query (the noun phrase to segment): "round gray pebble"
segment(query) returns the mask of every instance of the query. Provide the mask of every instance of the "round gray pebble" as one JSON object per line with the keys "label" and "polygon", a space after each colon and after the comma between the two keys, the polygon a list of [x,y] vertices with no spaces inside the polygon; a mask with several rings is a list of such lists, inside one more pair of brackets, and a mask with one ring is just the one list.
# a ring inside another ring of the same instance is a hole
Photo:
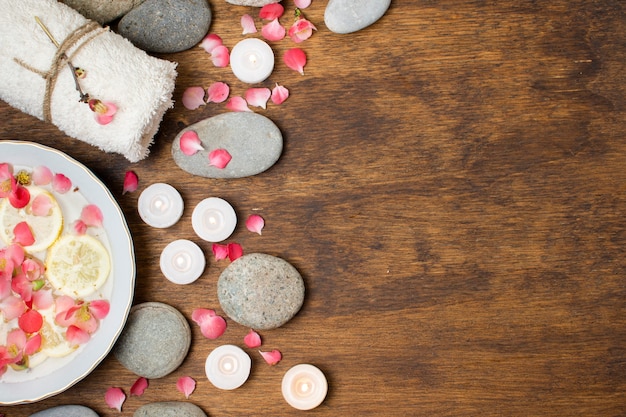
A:
{"label": "round gray pebble", "polygon": [[333,33],[344,34],[355,32],[364,28],[372,24],[381,18],[390,6],[391,0],[329,0],[325,10],[324,19],[326,25]]}
{"label": "round gray pebble", "polygon": [[98,417],[97,413],[91,409],[87,407],[79,405],[62,405],[43,410],[30,415],[30,417]]}
{"label": "round gray pebble", "polygon": [[123,366],[138,375],[151,379],[159,378],[169,374],[179,367],[187,355],[191,342],[191,332],[189,324],[183,315],[176,309],[166,304],[155,302],[148,302],[134,306],[131,310],[128,321],[113,350],[114,355]]}
{"label": "round gray pebble", "polygon": [[276,328],[288,322],[300,309],[303,303],[305,290],[304,282],[300,274],[293,266],[283,259],[266,254],[255,253],[242,256],[230,264],[221,274],[218,281],[218,299],[223,310],[230,318],[240,324],[254,329],[263,330]]}
{"label": "round gray pebble", "polygon": [[277,3],[281,1],[282,0],[230,0],[226,0],[228,3],[236,5],[245,6],[261,7],[268,4],[273,3]]}
{"label": "round gray pebble", "polygon": [[168,401],[170,402],[157,402],[144,405],[137,409],[133,415],[135,417],[206,417],[207,415],[197,406],[188,402]]}
{"label": "round gray pebble", "polygon": [[144,0],[117,0],[113,1],[109,0],[62,0],[63,3],[78,11],[81,14],[89,19],[94,20],[102,24],[113,21],[129,12],[134,8],[141,4]]}

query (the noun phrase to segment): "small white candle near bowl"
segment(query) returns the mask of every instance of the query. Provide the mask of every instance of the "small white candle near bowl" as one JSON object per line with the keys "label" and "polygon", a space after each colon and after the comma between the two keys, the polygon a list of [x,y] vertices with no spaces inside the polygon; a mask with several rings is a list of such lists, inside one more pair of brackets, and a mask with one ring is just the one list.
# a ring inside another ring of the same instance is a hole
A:
{"label": "small white candle near bowl", "polygon": [[138,207],[139,215],[146,224],[156,228],[167,228],[173,225],[179,220],[182,215],[184,206],[183,199],[177,190],[169,184],[161,183],[154,183],[145,189],[138,198]]}
{"label": "small white candle near bowl", "polygon": [[297,409],[302,410],[309,410],[314,408],[321,404],[326,396],[328,388],[326,377],[320,369],[310,364],[299,364],[289,369],[285,374],[282,381],[282,394],[288,404]]}
{"label": "small white candle near bowl", "polygon": [[220,242],[228,238],[235,230],[237,219],[235,211],[231,205],[226,201],[217,197],[210,197],[201,201],[194,209],[192,213],[192,226],[196,234],[205,241],[212,242]]}
{"label": "small white candle near bowl", "polygon": [[183,285],[191,283],[198,279],[202,274],[206,265],[206,259],[200,247],[192,241],[184,239],[180,239],[171,242],[165,247],[160,256],[160,267],[163,274],[168,280],[174,283]]}
{"label": "small white candle near bowl", "polygon": [[244,384],[249,376],[251,368],[251,360],[248,354],[242,349],[234,345],[222,345],[211,352],[207,358],[205,365],[205,373],[210,382],[216,387],[223,390],[232,390],[237,388]]}
{"label": "small white candle near bowl", "polygon": [[255,38],[248,38],[241,41],[234,46],[230,55],[230,65],[234,74],[240,81],[252,84],[261,82],[268,78],[272,72],[274,67],[274,53],[270,46],[262,40]]}

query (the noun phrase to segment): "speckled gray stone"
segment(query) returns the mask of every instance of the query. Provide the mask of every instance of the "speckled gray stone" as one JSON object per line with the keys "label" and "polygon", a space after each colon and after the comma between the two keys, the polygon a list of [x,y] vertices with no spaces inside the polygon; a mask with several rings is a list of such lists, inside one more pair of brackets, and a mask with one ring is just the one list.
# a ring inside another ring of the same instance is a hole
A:
{"label": "speckled gray stone", "polygon": [[91,409],[87,407],[79,405],[62,405],[43,410],[30,415],[30,417],[98,417],[97,413]]}
{"label": "speckled gray stone", "polygon": [[243,256],[237,259],[224,269],[218,280],[218,299],[223,310],[231,319],[244,326],[260,330],[272,329],[287,323],[300,309],[304,300],[305,287],[302,277],[294,267],[285,260],[268,254],[252,253]]}
{"label": "speckled gray stone", "polygon": [[157,402],[144,405],[137,409],[133,415],[133,417],[207,417],[203,410],[191,403],[187,402],[170,401],[168,402]]}
{"label": "speckled gray stone", "polygon": [[372,24],[381,18],[390,6],[391,0],[329,0],[325,10],[324,19],[326,26],[333,32],[341,34],[345,34],[355,32],[364,28]]}
{"label": "speckled gray stone", "polygon": [[144,0],[66,0],[61,0],[61,2],[71,7],[89,19],[94,20],[102,24],[112,21],[124,15],[144,2]]}
{"label": "speckled gray stone", "polygon": [[[257,113],[249,112],[228,112],[202,120],[182,130],[175,138],[172,145],[172,155],[175,162],[180,168],[192,174],[210,178],[240,178],[258,174],[270,168],[279,159],[283,146],[282,134],[276,125],[268,118]],[[204,149],[191,156],[183,154],[180,148],[180,137],[189,130],[197,132]],[[211,151],[219,148],[227,150],[232,157],[226,168],[220,169],[209,165],[208,155]]]}
{"label": "speckled gray stone", "polygon": [[113,349],[114,355],[124,367],[138,375],[151,379],[155,379],[168,375],[180,366],[187,354],[191,343],[191,332],[189,324],[183,315],[173,307],[166,304],[155,302],[148,302],[137,305],[132,308],[126,325]]}
{"label": "speckled gray stone", "polygon": [[267,4],[274,3],[278,3],[282,0],[226,0],[228,3],[236,5],[246,6],[261,7]]}
{"label": "speckled gray stone", "polygon": [[169,53],[187,50],[199,43],[208,32],[212,18],[210,7],[206,0],[145,0],[142,4],[130,11],[120,20],[117,30],[119,34],[127,38],[137,47],[147,51],[159,53]]}

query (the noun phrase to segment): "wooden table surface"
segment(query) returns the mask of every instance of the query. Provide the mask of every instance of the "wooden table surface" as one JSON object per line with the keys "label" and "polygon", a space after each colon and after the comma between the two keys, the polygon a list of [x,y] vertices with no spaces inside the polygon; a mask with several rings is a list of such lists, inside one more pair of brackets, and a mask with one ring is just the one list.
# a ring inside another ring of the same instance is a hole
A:
{"label": "wooden table surface", "polygon": [[[201,47],[159,57],[178,62],[175,107],[166,114],[148,159],[132,164],[119,155],[104,153],[0,102],[0,138],[34,141],[60,149],[86,165],[109,186],[125,214],[135,243],[137,263],[136,303],[159,301],[177,307],[190,321],[194,337],[190,351],[181,367],[167,377],[153,380],[143,396],[128,397],[121,414],[105,405],[104,392],[113,385],[128,392],[136,377],[109,354],[93,373],[62,394],[31,404],[0,408],[0,415],[19,417],[60,404],[84,404],[103,416],[131,416],[139,406],[158,400],[186,400],[174,387],[178,378],[189,374],[198,381],[190,400],[211,416],[516,416],[626,416],[626,140],[626,13],[620,0],[483,1],[457,0],[429,1],[393,0],[385,17],[366,29],[349,35],[332,34],[322,22],[326,1],[315,0],[305,14],[319,30],[301,46],[310,57],[303,77],[277,61],[275,72],[262,86],[286,85],[292,94],[283,105],[253,110],[272,119],[284,134],[285,146],[279,162],[265,173],[244,179],[218,180],[192,176],[175,166],[169,148],[176,134],[189,124],[227,111],[224,104],[211,104],[192,112],[180,104],[186,87],[223,81],[231,85],[231,95],[242,95],[249,86],[237,81],[228,68],[215,68]],[[270,368],[253,349],[253,373],[245,385],[235,391],[219,391],[204,377],[204,362],[211,349],[226,343],[241,345],[248,330],[229,319],[227,332],[215,342],[204,338],[190,317],[193,308],[217,308],[216,281],[229,261],[213,261],[210,243],[199,240],[191,228],[191,210],[200,200],[213,195],[229,200],[242,220],[254,212],[267,220],[262,237],[246,230],[242,221],[229,241],[240,242],[246,253],[263,252],[285,258],[301,272],[306,284],[305,304],[299,314],[282,328],[261,332],[265,349],[281,349],[284,360]],[[329,393],[322,406],[304,413],[289,407],[279,392],[283,373],[297,363],[314,363],[328,376]],[[160,253],[170,240],[188,238],[200,244],[210,262],[200,280],[186,287],[168,283],[157,266]],[[167,182],[180,190],[186,205],[182,220],[169,229],[154,229],[143,223],[136,210],[139,193],[153,182]],[[212,30],[231,48],[241,36],[240,15],[259,11],[212,0]],[[124,171],[136,171],[140,189],[122,196]],[[295,44],[287,39],[273,44],[277,56]],[[292,0],[285,0],[284,25],[291,24]]]}

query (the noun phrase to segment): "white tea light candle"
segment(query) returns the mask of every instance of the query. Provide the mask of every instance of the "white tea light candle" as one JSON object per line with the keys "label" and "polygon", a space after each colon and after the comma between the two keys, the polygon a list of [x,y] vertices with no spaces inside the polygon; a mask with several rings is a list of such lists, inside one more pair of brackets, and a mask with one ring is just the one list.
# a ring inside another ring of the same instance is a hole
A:
{"label": "white tea light candle", "polygon": [[282,381],[282,394],[286,401],[293,407],[300,410],[310,410],[320,405],[326,396],[328,388],[327,381],[325,376],[320,369],[312,365],[306,364],[300,364],[293,367],[286,372]]}
{"label": "white tea light candle", "polygon": [[160,267],[163,274],[168,280],[174,283],[182,285],[192,283],[200,277],[205,269],[206,261],[204,254],[199,246],[193,242],[185,239],[180,239],[169,243],[162,252],[160,258]]}
{"label": "white tea light candle", "polygon": [[241,81],[251,84],[261,82],[268,78],[274,67],[274,56],[273,51],[269,45],[260,39],[254,38],[249,38],[241,41],[235,45],[230,54],[230,62],[231,68],[235,76]]}
{"label": "white tea light candle", "polygon": [[197,235],[204,240],[211,242],[220,242],[228,238],[233,232],[236,226],[237,220],[236,214],[232,206],[226,201],[220,198],[214,197],[210,197],[201,201],[194,209],[192,215],[192,226]]}
{"label": "white tea light candle", "polygon": [[212,384],[219,389],[228,390],[236,389],[245,383],[249,376],[251,367],[251,360],[248,354],[240,348],[234,345],[222,345],[211,352],[207,358],[205,365],[205,372],[207,377]]}
{"label": "white tea light candle", "polygon": [[161,183],[155,183],[146,188],[139,197],[138,202],[138,208],[139,214],[143,221],[149,225],[156,228],[167,228],[173,225],[179,220],[182,215],[184,206],[182,197],[176,189],[169,184]]}

